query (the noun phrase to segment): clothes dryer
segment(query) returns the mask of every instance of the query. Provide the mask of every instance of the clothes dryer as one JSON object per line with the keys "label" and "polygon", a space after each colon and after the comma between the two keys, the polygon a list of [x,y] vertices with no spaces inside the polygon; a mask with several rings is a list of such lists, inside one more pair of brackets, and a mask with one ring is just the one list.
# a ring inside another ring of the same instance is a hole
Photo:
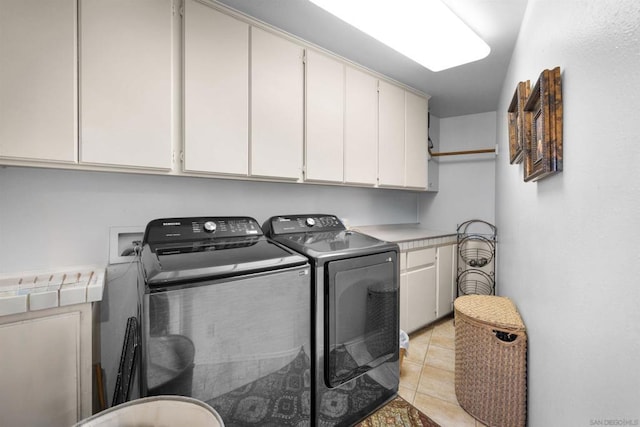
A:
{"label": "clothes dryer", "polygon": [[351,425],[366,417],[397,394],[399,382],[399,248],[397,244],[382,241],[367,235],[348,230],[336,216],[323,214],[277,215],[263,223],[263,231],[271,239],[306,256],[310,260],[312,271],[312,307],[311,320],[313,333],[311,341],[311,416],[315,426],[344,426]]}

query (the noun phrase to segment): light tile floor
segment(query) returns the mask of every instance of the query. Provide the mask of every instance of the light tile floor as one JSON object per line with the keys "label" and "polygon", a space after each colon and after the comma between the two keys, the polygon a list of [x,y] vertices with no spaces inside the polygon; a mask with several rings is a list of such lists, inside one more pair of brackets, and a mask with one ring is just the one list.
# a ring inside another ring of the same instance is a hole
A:
{"label": "light tile floor", "polygon": [[448,317],[410,335],[409,350],[402,363],[399,390],[399,395],[412,404],[443,427],[483,427],[484,425],[477,421],[461,408],[457,401],[454,384],[455,352],[455,331],[452,317]]}

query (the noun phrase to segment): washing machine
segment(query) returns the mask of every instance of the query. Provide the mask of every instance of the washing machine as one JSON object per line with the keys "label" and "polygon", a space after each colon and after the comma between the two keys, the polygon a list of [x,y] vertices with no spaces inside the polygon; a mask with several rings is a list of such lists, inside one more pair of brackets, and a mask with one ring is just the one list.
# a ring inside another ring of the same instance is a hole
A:
{"label": "washing machine", "polygon": [[307,258],[266,238],[256,220],[248,217],[187,217],[156,219],[147,225],[143,238],[139,279],[141,330],[142,339],[141,396],[178,395],[192,397],[208,403],[220,414],[226,426],[269,425],[288,426],[309,425],[310,421],[311,307],[310,265]]}
{"label": "washing machine", "polygon": [[399,248],[397,244],[382,241],[367,235],[348,230],[335,215],[317,214],[273,216],[263,224],[263,230],[270,239],[307,257],[311,265],[312,299],[311,323],[312,327],[311,348],[311,417],[315,426],[347,426],[358,422],[396,396],[399,383]]}

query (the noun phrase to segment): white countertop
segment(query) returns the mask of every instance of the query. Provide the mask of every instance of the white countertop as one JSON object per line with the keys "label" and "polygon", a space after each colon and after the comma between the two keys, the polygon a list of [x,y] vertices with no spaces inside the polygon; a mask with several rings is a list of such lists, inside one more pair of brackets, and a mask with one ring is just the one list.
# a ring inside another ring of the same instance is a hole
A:
{"label": "white countertop", "polygon": [[380,225],[358,226],[353,226],[352,229],[382,240],[397,243],[418,240],[433,239],[448,236],[456,236],[456,231],[450,232],[429,229],[418,223],[412,224],[396,224]]}

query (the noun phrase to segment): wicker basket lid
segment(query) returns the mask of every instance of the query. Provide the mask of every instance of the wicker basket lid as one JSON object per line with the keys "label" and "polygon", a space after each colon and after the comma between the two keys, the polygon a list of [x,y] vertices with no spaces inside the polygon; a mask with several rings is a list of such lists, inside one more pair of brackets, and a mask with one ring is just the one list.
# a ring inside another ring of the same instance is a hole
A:
{"label": "wicker basket lid", "polygon": [[513,302],[508,297],[503,297],[484,295],[468,295],[457,298],[454,303],[455,310],[475,320],[507,329],[518,330],[524,330],[525,326]]}

